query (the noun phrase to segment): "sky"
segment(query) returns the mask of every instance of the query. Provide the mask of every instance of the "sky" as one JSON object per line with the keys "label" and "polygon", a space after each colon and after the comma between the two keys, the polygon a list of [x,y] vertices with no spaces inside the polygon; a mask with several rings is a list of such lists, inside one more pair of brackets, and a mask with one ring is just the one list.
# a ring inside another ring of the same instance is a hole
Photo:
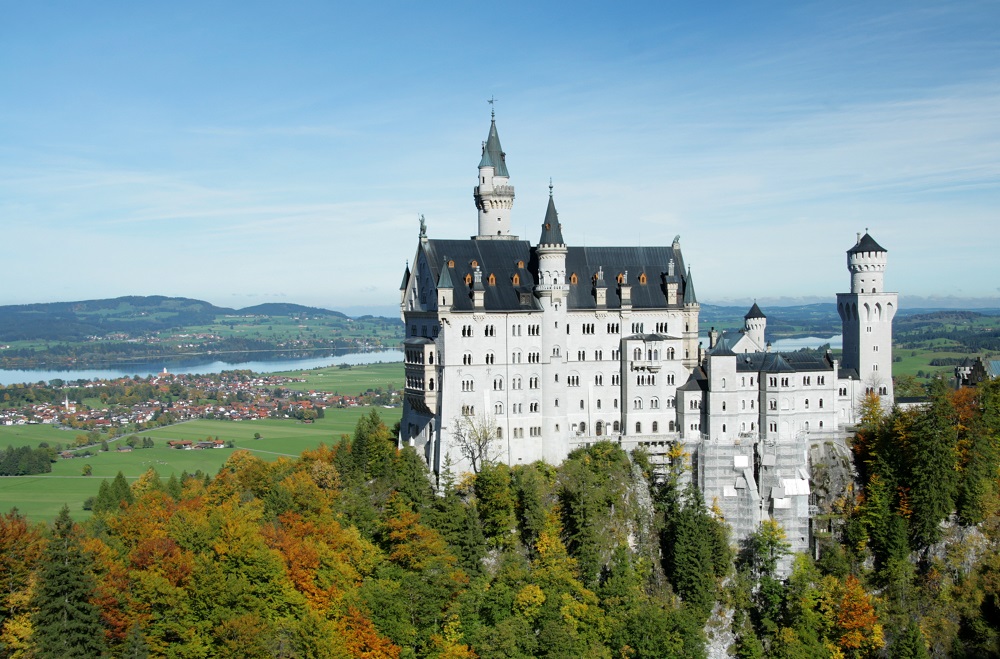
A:
{"label": "sky", "polygon": [[890,253],[885,285],[901,294],[901,306],[1000,306],[1000,2],[449,3],[233,2],[0,2],[0,251],[7,274],[0,282],[0,305],[140,295],[184,296],[236,308],[267,302],[291,302],[359,313],[394,313],[404,264],[414,256],[422,213],[431,238],[464,238],[477,232],[472,191],[494,96],[497,125],[516,194],[511,227],[521,237],[537,242],[551,179],[565,239],[571,245],[666,245],[678,234],[702,303],[775,305],[832,300],[849,285],[845,253],[865,229]]}

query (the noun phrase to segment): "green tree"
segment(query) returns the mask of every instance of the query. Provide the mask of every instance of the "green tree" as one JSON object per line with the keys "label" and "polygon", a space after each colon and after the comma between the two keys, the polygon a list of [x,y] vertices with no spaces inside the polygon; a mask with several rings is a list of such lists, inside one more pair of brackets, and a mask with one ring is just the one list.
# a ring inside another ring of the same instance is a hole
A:
{"label": "green tree", "polygon": [[82,475],[85,476],[91,476],[92,474],[92,466],[89,464],[85,464],[82,469]]}
{"label": "green tree", "polygon": [[918,547],[927,547],[942,537],[940,525],[954,509],[957,486],[956,472],[957,434],[953,419],[954,409],[950,404],[944,382],[936,381],[932,386],[932,401],[930,407],[917,413],[910,429],[909,456],[910,475],[909,480],[911,513],[910,520],[910,534]]}
{"label": "green tree", "polygon": [[512,532],[515,526],[514,501],[511,489],[510,469],[503,463],[494,465],[488,463],[482,466],[475,480],[476,504],[481,522],[484,536],[490,545],[498,547],[509,547],[514,540]]}
{"label": "green tree", "polygon": [[54,523],[48,546],[39,566],[38,583],[33,602],[37,610],[33,623],[33,642],[39,656],[67,658],[79,657],[88,659],[102,655],[105,645],[99,609],[90,602],[95,588],[94,578],[90,570],[91,561],[82,551],[79,532],[70,518],[68,507],[64,506]]}

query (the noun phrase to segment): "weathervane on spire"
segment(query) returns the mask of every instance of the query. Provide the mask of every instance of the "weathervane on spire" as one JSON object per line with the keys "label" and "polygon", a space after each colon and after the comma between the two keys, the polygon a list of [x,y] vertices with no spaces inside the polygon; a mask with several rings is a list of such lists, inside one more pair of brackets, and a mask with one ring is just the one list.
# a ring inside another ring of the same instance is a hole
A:
{"label": "weathervane on spire", "polygon": [[495,101],[496,101],[495,97],[491,95],[491,98],[487,101],[491,106],[491,120],[496,118],[495,117]]}
{"label": "weathervane on spire", "polygon": [[553,193],[553,182],[551,176],[549,186],[550,197],[552,197]]}

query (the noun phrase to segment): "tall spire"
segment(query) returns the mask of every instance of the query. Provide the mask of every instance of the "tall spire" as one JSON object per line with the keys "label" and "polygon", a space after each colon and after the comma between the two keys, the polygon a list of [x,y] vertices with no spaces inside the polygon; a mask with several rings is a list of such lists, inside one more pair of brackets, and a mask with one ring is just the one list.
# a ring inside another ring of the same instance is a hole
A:
{"label": "tall spire", "polygon": [[493,117],[487,139],[483,149],[483,154],[479,167],[494,167],[494,176],[510,177],[505,162],[505,154],[502,149],[495,123],[495,117]]}
{"label": "tall spire", "polygon": [[553,187],[550,180],[549,190],[551,190],[546,213],[542,228],[539,244],[556,245],[561,245],[565,244],[561,231],[561,226],[558,219],[558,214],[554,204],[553,191]]}
{"label": "tall spire", "polygon": [[517,238],[511,234],[511,210],[514,199],[514,188],[509,182],[509,175],[496,127],[495,116],[493,114],[487,140],[483,143],[481,160],[478,169],[478,179],[474,194],[475,203],[479,213],[476,239],[492,239],[511,240]]}
{"label": "tall spire", "polygon": [[694,287],[690,266],[689,265],[685,281],[684,296],[683,301],[685,305],[697,304],[697,300]]}

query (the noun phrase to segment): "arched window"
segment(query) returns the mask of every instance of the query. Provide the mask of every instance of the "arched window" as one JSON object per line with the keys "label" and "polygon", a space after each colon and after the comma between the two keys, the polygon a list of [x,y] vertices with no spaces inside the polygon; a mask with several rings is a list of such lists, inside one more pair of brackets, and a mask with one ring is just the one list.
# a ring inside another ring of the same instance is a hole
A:
{"label": "arched window", "polygon": [[641,434],[641,422],[636,422],[635,426],[635,430],[636,434]]}
{"label": "arched window", "polygon": [[658,432],[658,422],[654,421],[653,423],[652,421],[652,433],[654,433],[654,434]]}
{"label": "arched window", "polygon": [[434,378],[430,378],[429,381],[429,389],[430,391],[434,391],[435,385]]}
{"label": "arched window", "polygon": [[604,424],[600,421],[596,422],[595,431],[596,436],[602,436]]}
{"label": "arched window", "polygon": [[582,422],[579,425],[579,430],[582,434],[583,433],[586,431],[586,424]]}
{"label": "arched window", "polygon": [[495,434],[497,439],[502,439],[503,437],[503,431],[501,427],[497,427],[496,429],[496,433]]}
{"label": "arched window", "polygon": [[613,422],[613,432],[617,433],[618,432],[620,431],[620,424],[617,420]]}

